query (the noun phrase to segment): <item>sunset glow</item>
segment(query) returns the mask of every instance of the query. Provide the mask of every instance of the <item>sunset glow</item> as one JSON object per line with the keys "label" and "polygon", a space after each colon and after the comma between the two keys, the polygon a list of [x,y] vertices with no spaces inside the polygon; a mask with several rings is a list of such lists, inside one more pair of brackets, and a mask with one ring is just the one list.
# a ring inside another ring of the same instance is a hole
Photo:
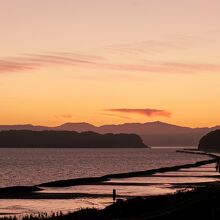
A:
{"label": "sunset glow", "polygon": [[156,121],[160,120],[169,123],[194,127],[220,125],[220,101],[220,23],[220,0],[187,0],[183,1],[173,0],[66,0],[0,0],[0,25],[1,29],[0,40],[0,98],[1,102],[0,115],[0,124],[27,124],[56,125],[66,122],[88,122],[96,125]]}

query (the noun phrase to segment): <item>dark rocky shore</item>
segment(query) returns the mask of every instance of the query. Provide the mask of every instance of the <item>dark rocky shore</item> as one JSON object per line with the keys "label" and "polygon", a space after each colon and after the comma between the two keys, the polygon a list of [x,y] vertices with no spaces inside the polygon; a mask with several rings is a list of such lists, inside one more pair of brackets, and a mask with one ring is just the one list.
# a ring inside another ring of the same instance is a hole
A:
{"label": "dark rocky shore", "polygon": [[216,152],[220,152],[220,130],[217,130],[213,131],[209,133],[202,137],[199,143],[198,149],[200,150]]}

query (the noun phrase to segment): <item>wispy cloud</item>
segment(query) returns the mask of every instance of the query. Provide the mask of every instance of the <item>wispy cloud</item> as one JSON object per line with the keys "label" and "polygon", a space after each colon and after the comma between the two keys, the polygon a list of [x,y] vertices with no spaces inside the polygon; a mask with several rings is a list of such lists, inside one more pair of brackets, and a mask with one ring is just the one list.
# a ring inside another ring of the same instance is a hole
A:
{"label": "wispy cloud", "polygon": [[65,119],[72,118],[72,115],[66,114],[61,115],[62,118],[67,118]]}
{"label": "wispy cloud", "polygon": [[209,73],[211,72],[216,73],[220,71],[220,65],[216,64],[202,63],[197,63],[177,62],[165,62],[163,61],[159,62],[155,62],[147,61],[145,62],[133,64],[129,63],[111,63],[99,64],[99,66],[103,68],[116,70],[134,72],[156,73],[175,74],[188,74]]}
{"label": "wispy cloud", "polygon": [[39,54],[26,54],[21,56],[5,58],[0,59],[0,73],[16,72],[32,70],[47,66],[61,65],[84,66],[90,65],[90,66],[95,64],[103,58],[96,56],[92,56],[80,54],[68,53],[41,53]]}
{"label": "wispy cloud", "polygon": [[113,53],[120,55],[127,55],[150,54],[150,55],[159,53],[172,50],[181,50],[188,49],[191,45],[192,47],[192,39],[188,37],[182,37],[180,38],[176,38],[171,41],[153,40],[140,41],[138,42],[123,44],[117,44],[106,46],[104,49],[109,52],[115,54]]}
{"label": "wispy cloud", "polygon": [[130,117],[120,115],[114,114],[104,113],[100,113],[103,115],[107,116],[120,118],[125,119],[130,119]]}
{"label": "wispy cloud", "polygon": [[165,73],[167,74],[172,73],[176,74],[193,73],[220,72],[220,65],[216,64],[202,63],[173,62],[157,61],[159,62],[148,61],[132,63],[112,62],[106,62],[106,59],[103,57],[72,54],[73,53],[49,53],[47,54],[31,54],[18,57],[14,57],[10,58],[0,59],[0,73],[10,73],[15,72],[28,71],[38,69],[42,67],[62,65],[78,66],[85,68],[94,68],[106,70],[107,69],[120,71],[133,72],[158,73]]}
{"label": "wispy cloud", "polygon": [[171,112],[165,110],[153,109],[147,108],[143,109],[139,109],[123,108],[119,108],[117,109],[105,109],[105,111],[111,112],[126,113],[131,114],[135,114],[144,115],[148,117],[154,117],[158,116],[165,117],[169,117],[171,116]]}
{"label": "wispy cloud", "polygon": [[68,114],[62,114],[60,115],[53,116],[58,120],[69,119],[73,117],[72,115]]}
{"label": "wispy cloud", "polygon": [[80,67],[90,69],[110,70],[119,72],[132,72],[153,73],[176,74],[187,74],[210,73],[216,73],[220,72],[220,64],[210,63],[198,63],[190,61],[172,61],[172,58],[163,60],[159,60],[143,59],[139,56],[135,56],[135,59],[124,59],[126,53],[130,54],[141,53],[145,54],[149,51],[154,51],[154,52],[163,50],[178,49],[187,47],[186,44],[181,45],[182,40],[178,41],[169,42],[151,41],[141,42],[134,44],[129,44],[110,46],[108,47],[112,50],[121,52],[121,55],[118,60],[113,57],[106,51],[99,56],[91,54],[59,52],[53,52],[34,54],[26,54],[14,57],[0,58],[0,74],[35,70],[44,67],[65,66]]}

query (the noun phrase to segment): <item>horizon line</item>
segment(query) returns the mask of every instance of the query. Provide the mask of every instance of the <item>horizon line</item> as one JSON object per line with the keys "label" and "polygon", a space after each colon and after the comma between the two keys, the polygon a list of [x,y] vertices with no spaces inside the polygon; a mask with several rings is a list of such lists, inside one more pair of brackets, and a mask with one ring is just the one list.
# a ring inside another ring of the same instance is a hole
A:
{"label": "horizon line", "polygon": [[194,127],[182,125],[177,124],[169,123],[163,121],[155,120],[157,121],[140,122],[129,122],[114,124],[104,124],[98,125],[88,122],[83,121],[77,122],[67,122],[69,121],[59,124],[53,126],[49,125],[33,124],[29,123],[13,124],[0,124],[0,126],[37,126],[53,128],[61,126],[67,124],[88,124],[98,128],[104,126],[116,126],[128,124],[141,124],[139,125],[154,123],[161,123],[175,126],[189,128],[194,129],[207,128],[211,128],[216,127],[220,125],[216,124],[212,126]]}

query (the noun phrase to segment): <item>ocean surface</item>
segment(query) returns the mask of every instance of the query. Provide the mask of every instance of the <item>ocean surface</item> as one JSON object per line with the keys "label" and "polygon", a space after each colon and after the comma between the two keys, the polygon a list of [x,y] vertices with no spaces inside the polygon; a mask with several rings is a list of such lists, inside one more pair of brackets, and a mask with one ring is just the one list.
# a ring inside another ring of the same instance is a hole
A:
{"label": "ocean surface", "polygon": [[207,158],[206,156],[186,154],[177,153],[175,148],[131,149],[70,149],[57,148],[51,149],[10,149],[2,148],[0,151],[0,187],[3,187],[19,185],[33,185],[45,182],[65,179],[86,177],[101,176],[107,174],[125,172],[138,171],[167,166],[179,165],[199,161]]}
{"label": "ocean surface", "polygon": [[[107,174],[136,171],[146,170],[168,166],[181,165],[188,163],[192,163],[203,160],[209,159],[209,157],[203,155],[176,153],[177,148],[130,149],[60,149],[0,149],[0,187],[20,185],[33,185],[50,181],[74,178],[97,176],[101,176]],[[65,213],[83,208],[103,208],[112,203],[112,191],[114,188],[117,192],[117,198],[125,199],[136,196],[145,196],[172,193],[182,189],[180,187],[174,188],[175,184],[214,181],[218,180],[215,168],[215,164],[210,164],[201,167],[184,169],[174,172],[159,173],[149,176],[111,179],[100,184],[81,185],[66,187],[56,187],[41,188],[40,194],[42,198],[38,199],[29,198],[27,199],[0,199],[0,216],[16,215],[21,216],[28,214],[47,213],[61,211]],[[53,195],[53,200],[49,197]]]}

